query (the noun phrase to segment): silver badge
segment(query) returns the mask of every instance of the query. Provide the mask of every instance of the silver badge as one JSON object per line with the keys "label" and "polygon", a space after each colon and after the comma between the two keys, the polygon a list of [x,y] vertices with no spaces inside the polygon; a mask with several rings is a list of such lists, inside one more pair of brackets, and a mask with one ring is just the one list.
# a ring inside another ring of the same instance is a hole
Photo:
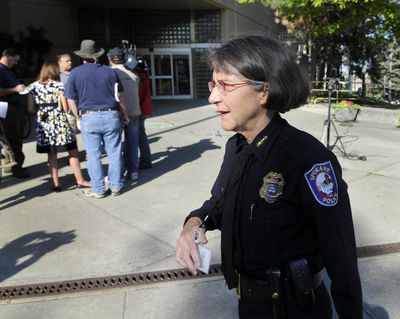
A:
{"label": "silver badge", "polygon": [[265,199],[266,202],[271,203],[275,202],[279,196],[283,193],[283,189],[285,182],[283,177],[281,173],[271,172],[269,172],[263,179],[263,184],[259,191],[261,198]]}

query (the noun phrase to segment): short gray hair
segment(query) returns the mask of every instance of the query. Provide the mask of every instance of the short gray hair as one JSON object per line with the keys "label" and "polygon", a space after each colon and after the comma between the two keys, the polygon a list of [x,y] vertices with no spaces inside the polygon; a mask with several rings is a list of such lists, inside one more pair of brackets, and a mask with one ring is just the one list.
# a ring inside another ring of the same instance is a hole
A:
{"label": "short gray hair", "polygon": [[290,53],[288,47],[273,39],[259,35],[252,35],[231,40],[222,46],[211,51],[208,57],[209,64],[212,70],[219,70],[229,73],[232,68],[238,71],[240,75],[247,79],[259,82],[265,82],[268,88],[269,94],[265,108],[275,110],[282,113],[298,107],[306,102],[309,92],[309,85],[292,55]]}

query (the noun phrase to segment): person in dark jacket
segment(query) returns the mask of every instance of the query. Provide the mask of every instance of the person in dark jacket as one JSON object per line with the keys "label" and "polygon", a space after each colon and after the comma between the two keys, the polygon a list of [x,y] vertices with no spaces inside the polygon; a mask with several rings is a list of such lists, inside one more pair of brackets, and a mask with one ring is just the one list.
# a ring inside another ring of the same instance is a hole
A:
{"label": "person in dark jacket", "polygon": [[20,54],[15,48],[8,48],[3,50],[0,59],[0,101],[8,103],[8,107],[6,117],[3,122],[4,130],[4,135],[8,142],[15,157],[15,165],[11,166],[12,175],[17,178],[25,178],[29,177],[29,173],[23,166],[25,158],[23,151],[23,122],[24,110],[21,105],[22,101],[22,97],[21,92],[25,91],[25,86],[19,82],[12,70],[18,63],[20,59]]}
{"label": "person in dark jacket", "polygon": [[309,91],[309,86],[287,48],[275,40],[261,36],[249,36],[231,40],[220,48],[215,49],[208,58],[214,75],[209,84],[210,93],[209,102],[215,104],[224,130],[236,132],[227,142],[224,158],[219,174],[211,191],[211,197],[199,208],[188,215],[177,243],[176,258],[179,263],[195,274],[201,263],[197,246],[208,243],[204,232],[216,229],[221,229],[221,246],[222,270],[229,289],[237,288],[240,318],[275,318],[314,318],[323,319],[332,317],[332,305],[321,274],[325,267],[332,281],[331,293],[339,318],[362,319],[362,295],[357,263],[355,238],[349,198],[339,162],[333,153],[312,136],[291,126],[280,114],[305,104]]}

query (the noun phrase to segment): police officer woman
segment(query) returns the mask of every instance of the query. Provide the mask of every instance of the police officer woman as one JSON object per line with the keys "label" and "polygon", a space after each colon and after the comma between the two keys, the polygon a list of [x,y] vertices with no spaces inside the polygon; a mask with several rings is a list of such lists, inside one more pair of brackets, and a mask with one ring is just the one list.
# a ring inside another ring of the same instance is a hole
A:
{"label": "police officer woman", "polygon": [[205,231],[221,229],[222,270],[229,289],[237,288],[240,318],[314,318],[323,319],[332,317],[332,307],[321,273],[325,267],[332,281],[331,292],[335,306],[340,318],[362,319],[362,296],[357,264],[355,240],[351,210],[346,184],[343,180],[340,164],[334,154],[312,136],[289,125],[279,114],[298,107],[306,102],[309,91],[308,84],[286,48],[277,41],[261,36],[249,36],[232,40],[210,54],[209,61],[214,76],[209,83],[210,94],[209,102],[215,104],[224,130],[237,132],[227,142],[224,158],[219,174],[211,191],[211,198],[187,217],[181,234],[177,242],[176,258],[179,263],[195,274],[200,263],[196,245],[207,243]]}

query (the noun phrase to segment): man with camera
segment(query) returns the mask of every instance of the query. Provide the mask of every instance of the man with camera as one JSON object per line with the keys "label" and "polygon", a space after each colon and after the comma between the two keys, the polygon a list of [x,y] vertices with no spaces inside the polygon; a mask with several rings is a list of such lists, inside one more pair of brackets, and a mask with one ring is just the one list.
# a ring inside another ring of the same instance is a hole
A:
{"label": "man with camera", "polygon": [[138,156],[139,134],[139,117],[141,113],[139,102],[139,85],[140,79],[136,74],[124,66],[124,50],[118,47],[115,47],[109,51],[107,55],[108,57],[110,66],[115,70],[124,88],[122,94],[126,102],[128,116],[129,118],[129,123],[124,128],[125,139],[124,152],[124,159],[126,174],[126,178],[135,181],[138,179]]}

